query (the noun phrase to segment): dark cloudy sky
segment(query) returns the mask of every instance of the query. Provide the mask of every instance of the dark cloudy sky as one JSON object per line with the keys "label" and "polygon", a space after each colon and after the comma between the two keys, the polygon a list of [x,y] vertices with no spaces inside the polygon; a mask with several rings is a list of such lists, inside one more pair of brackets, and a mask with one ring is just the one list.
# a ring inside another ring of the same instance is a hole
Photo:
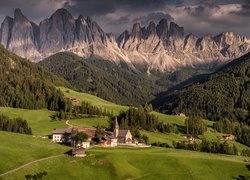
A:
{"label": "dark cloudy sky", "polygon": [[223,31],[232,31],[250,37],[250,0],[0,0],[0,20],[2,21],[6,15],[13,16],[13,11],[18,6],[29,19],[37,23],[49,16],[57,9],[63,7],[67,9],[76,17],[80,14],[85,16],[89,15],[107,32],[112,32],[117,35],[122,31],[126,29],[130,30],[134,22],[140,22],[144,25],[147,25],[153,19],[156,23],[162,18],[166,18],[184,27],[186,33],[192,32],[198,36],[206,34],[217,34]]}

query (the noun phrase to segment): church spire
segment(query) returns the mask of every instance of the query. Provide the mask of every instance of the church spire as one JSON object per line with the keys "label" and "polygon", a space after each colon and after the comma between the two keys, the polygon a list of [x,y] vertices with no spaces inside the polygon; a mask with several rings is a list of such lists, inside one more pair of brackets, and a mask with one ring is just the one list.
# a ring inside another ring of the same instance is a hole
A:
{"label": "church spire", "polygon": [[118,121],[116,116],[115,119],[115,120],[113,128],[113,132],[115,137],[118,137],[119,131],[119,126]]}

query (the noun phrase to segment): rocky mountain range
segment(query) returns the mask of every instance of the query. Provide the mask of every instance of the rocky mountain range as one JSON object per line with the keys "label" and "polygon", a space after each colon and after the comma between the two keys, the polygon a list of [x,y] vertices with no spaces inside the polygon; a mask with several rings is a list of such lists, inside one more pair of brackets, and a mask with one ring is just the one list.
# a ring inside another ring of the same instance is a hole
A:
{"label": "rocky mountain range", "polygon": [[70,51],[82,57],[90,59],[103,59],[112,61],[118,64],[125,62],[132,68],[136,70],[143,69],[149,71],[155,69],[162,71],[172,71],[184,67],[193,67],[202,66],[209,67],[215,63],[224,63],[241,56],[250,51],[250,40],[243,36],[238,35],[232,32],[224,32],[216,36],[208,35],[199,38],[192,34],[185,35],[184,28],[173,22],[169,22],[164,18],[157,24],[151,22],[147,27],[143,27],[138,23],[134,24],[131,32],[125,30],[117,39],[111,33],[105,33],[98,24],[89,17],[86,18],[81,15],[76,19],[65,9],[58,9],[51,17],[44,20],[38,25],[27,19],[22,13],[20,9],[15,9],[14,18],[7,16],[2,23],[0,31],[0,40],[4,47],[15,53],[32,61],[37,62],[51,55],[60,51]]}

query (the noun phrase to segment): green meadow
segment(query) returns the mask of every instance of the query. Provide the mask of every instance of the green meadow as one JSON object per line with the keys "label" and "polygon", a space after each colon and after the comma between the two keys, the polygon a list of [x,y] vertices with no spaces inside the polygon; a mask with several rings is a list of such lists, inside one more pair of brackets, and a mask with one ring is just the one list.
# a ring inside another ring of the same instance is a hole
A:
{"label": "green meadow", "polygon": [[1,141],[0,150],[0,174],[1,174],[7,171],[18,167],[26,163],[28,163],[34,160],[43,158],[60,154],[62,154],[69,150],[69,147],[68,147],[53,143],[50,140],[34,137],[31,135],[26,135],[7,132],[0,131],[0,143]]}
{"label": "green meadow", "polygon": [[96,106],[105,108],[110,111],[113,111],[114,115],[120,114],[118,113],[121,111],[125,111],[129,108],[127,106],[123,106],[119,105],[116,104],[105,100],[93,95],[87,93],[77,92],[73,90],[66,88],[62,87],[58,87],[63,93],[65,95],[70,96],[76,98],[80,98],[82,102],[83,101],[89,102],[94,106]]}
{"label": "green meadow", "polygon": [[7,116],[11,118],[15,118],[20,117],[26,120],[31,128],[32,128],[32,133],[36,135],[49,135],[54,128],[66,128],[67,126],[65,123],[65,121],[51,121],[51,116],[52,114],[53,116],[54,112],[46,110],[47,109],[41,110],[33,110],[23,109],[4,107],[0,107],[0,114],[6,115]]}
{"label": "green meadow", "polygon": [[84,118],[78,119],[73,119],[69,121],[69,123],[75,126],[86,127],[97,127],[99,125],[104,127],[108,127],[108,117],[88,117]]}
{"label": "green meadow", "polygon": [[182,179],[188,180],[195,179],[199,180],[206,179],[214,179],[227,180],[249,175],[248,164],[244,162],[244,158],[239,156],[231,156],[216,154],[212,154],[180,150],[165,148],[124,148],[92,148],[87,151],[88,156],[81,158],[77,158],[66,155],[55,158],[52,160],[46,160],[21,169],[18,171],[2,177],[4,179],[21,179],[28,174],[34,174],[45,171],[48,173],[45,179],[101,179],[103,180],[108,179]]}

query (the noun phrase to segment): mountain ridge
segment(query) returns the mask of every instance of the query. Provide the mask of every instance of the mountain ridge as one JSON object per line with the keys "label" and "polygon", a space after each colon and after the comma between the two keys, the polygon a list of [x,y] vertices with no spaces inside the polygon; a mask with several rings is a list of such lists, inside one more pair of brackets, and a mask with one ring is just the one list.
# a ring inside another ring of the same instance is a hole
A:
{"label": "mountain ridge", "polygon": [[198,67],[200,66],[207,67],[216,61],[220,64],[226,63],[250,51],[250,42],[246,37],[238,35],[232,32],[225,32],[216,36],[208,35],[199,38],[192,34],[186,35],[184,29],[174,22],[169,22],[164,18],[157,24],[151,21],[147,27],[141,27],[140,23],[135,23],[131,32],[125,30],[117,39],[110,33],[105,33],[99,25],[89,17],[85,18],[81,15],[75,19],[66,9],[60,8],[48,18],[42,21],[37,25],[25,17],[22,13],[20,9],[16,9],[13,18],[7,16],[2,23],[0,31],[0,39],[4,47],[21,56],[37,62],[51,55],[61,51],[70,51],[84,58],[91,59],[100,59],[109,60],[117,64],[125,62],[131,69],[138,70],[142,66],[150,73],[151,70],[167,71],[174,71],[184,67]]}

